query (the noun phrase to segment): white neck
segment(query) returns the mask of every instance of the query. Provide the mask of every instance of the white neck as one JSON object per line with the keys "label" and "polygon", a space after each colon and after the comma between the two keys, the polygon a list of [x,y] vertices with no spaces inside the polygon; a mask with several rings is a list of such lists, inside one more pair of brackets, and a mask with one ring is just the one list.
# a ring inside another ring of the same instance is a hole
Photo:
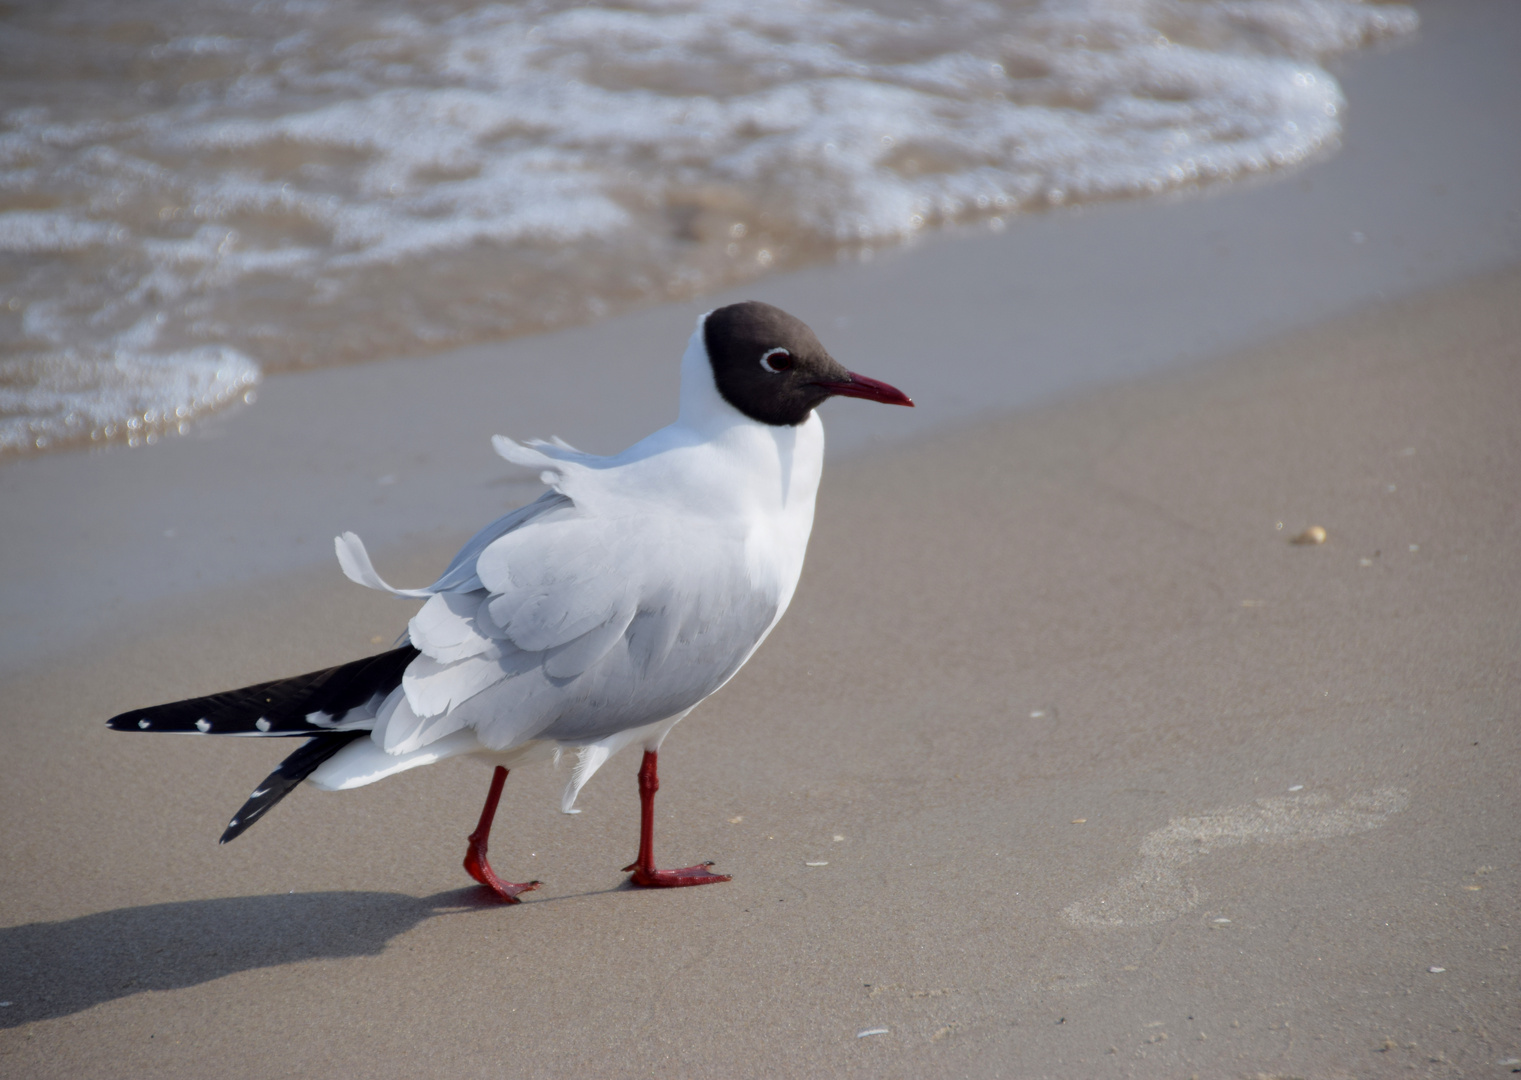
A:
{"label": "white neck", "polygon": [[726,401],[718,390],[703,335],[708,312],[699,317],[682,358],[678,424],[691,430],[704,439],[711,438],[737,424],[755,424],[760,423],[746,416]]}

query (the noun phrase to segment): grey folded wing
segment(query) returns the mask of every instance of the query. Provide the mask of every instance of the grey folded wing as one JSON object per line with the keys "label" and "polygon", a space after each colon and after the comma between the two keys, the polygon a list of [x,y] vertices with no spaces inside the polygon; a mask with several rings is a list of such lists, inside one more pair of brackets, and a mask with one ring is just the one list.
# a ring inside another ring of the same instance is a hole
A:
{"label": "grey folded wing", "polygon": [[722,685],[748,657],[774,620],[778,602],[753,586],[745,570],[744,539],[650,515],[611,518],[578,513],[572,501],[560,496],[530,505],[539,511],[511,523],[506,516],[477,535],[434,586],[436,591],[409,624],[409,640],[423,653],[408,666],[401,695],[377,724],[376,739],[391,753],[407,753],[469,726],[485,746],[500,750],[538,737],[580,744],[682,712]]}

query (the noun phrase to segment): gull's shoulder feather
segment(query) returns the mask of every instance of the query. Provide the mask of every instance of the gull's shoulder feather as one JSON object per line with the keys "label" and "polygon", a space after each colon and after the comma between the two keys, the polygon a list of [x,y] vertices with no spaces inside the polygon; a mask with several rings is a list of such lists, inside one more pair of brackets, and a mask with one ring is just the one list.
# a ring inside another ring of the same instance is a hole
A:
{"label": "gull's shoulder feather", "polygon": [[546,492],[533,502],[513,510],[482,528],[457,553],[441,576],[431,586],[415,589],[403,589],[389,585],[375,570],[361,538],[353,532],[346,532],[335,538],[335,553],[346,577],[358,584],[401,597],[420,598],[448,592],[470,592],[481,587],[474,573],[474,562],[480,552],[497,539],[534,521],[571,507],[572,500],[557,490]]}

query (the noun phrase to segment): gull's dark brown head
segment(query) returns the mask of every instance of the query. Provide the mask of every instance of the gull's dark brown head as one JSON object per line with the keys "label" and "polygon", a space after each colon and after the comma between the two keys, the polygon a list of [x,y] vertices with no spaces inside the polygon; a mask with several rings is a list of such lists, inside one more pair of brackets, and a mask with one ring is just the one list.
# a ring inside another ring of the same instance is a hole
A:
{"label": "gull's dark brown head", "polygon": [[810,328],[798,319],[769,304],[749,300],[717,309],[708,315],[703,328],[704,342],[718,390],[727,402],[748,417],[770,425],[794,426],[805,421],[814,408],[833,395],[848,396],[913,407],[912,400],[890,385],[849,371],[829,355]]}

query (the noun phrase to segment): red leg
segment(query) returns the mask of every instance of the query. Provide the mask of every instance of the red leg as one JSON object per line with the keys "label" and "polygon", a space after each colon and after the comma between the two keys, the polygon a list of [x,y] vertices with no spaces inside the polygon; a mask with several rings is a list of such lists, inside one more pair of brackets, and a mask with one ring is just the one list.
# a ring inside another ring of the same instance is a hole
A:
{"label": "red leg", "polygon": [[632,881],[636,884],[649,887],[678,887],[730,881],[731,876],[714,874],[707,869],[711,862],[674,870],[655,870],[653,862],[654,797],[659,788],[656,751],[645,751],[638,775],[639,789],[641,800],[641,823],[639,851],[635,862],[623,869],[633,872]]}
{"label": "red leg", "polygon": [[487,857],[487,845],[498,802],[509,771],[504,767],[497,765],[476,831],[468,839],[468,847],[463,866],[472,878],[491,889],[505,903],[519,903],[518,894],[536,889],[541,883],[537,880],[524,884],[506,882],[499,878],[490,866]]}

